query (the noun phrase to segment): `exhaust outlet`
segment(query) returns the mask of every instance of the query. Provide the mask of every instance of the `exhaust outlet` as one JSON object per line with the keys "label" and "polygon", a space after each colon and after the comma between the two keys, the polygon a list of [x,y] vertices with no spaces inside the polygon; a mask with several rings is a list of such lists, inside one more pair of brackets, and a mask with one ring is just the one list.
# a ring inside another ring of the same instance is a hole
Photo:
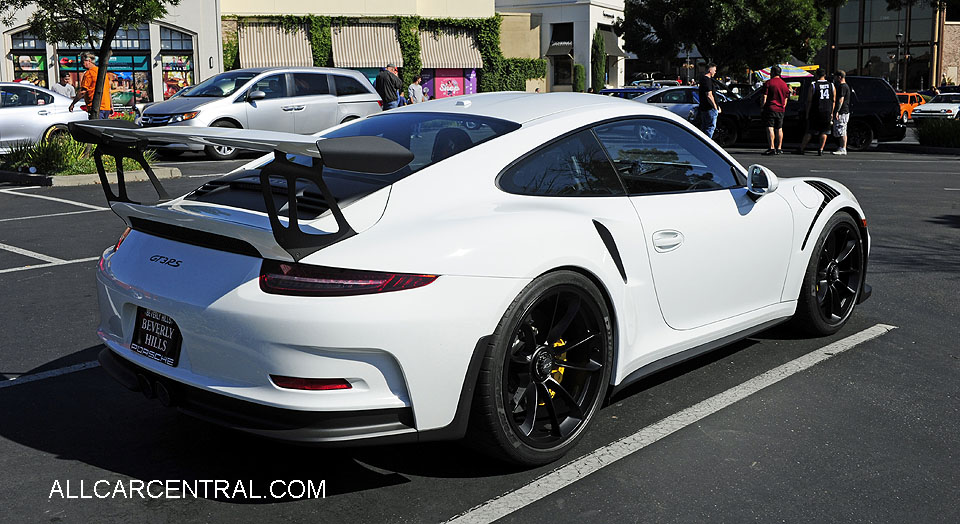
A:
{"label": "exhaust outlet", "polygon": [[143,373],[137,373],[137,381],[139,385],[139,389],[147,399],[152,399],[156,397],[153,386],[150,380]]}
{"label": "exhaust outlet", "polygon": [[164,382],[158,380],[155,384],[155,390],[156,396],[159,400],[162,405],[168,408],[174,406],[174,401],[173,396],[170,391],[164,383]]}

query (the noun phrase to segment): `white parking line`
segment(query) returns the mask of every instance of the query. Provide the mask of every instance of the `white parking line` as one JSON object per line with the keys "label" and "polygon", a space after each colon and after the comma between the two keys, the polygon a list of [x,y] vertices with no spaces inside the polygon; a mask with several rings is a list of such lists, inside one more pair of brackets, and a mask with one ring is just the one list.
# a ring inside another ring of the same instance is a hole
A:
{"label": "white parking line", "polygon": [[54,377],[100,366],[99,361],[89,361],[66,367],[29,375],[19,377],[0,382],[0,389],[8,387],[16,386],[36,381]]}
{"label": "white parking line", "polygon": [[949,191],[960,191],[960,188],[944,188],[944,190]]}
{"label": "white parking line", "polygon": [[[864,173],[864,170],[838,170],[834,169],[824,170],[809,169],[809,173]],[[909,171],[909,174],[926,174],[938,175],[947,174],[945,171]],[[886,171],[874,169],[870,169],[870,173],[895,174],[908,174],[903,171]]]}
{"label": "white parking line", "polygon": [[53,217],[80,214],[90,213],[104,211],[108,209],[91,209],[81,211],[67,212],[39,215],[19,217],[0,219],[0,222],[4,222],[13,221],[33,219]]}
{"label": "white parking line", "polygon": [[193,175],[188,175],[188,178],[193,178],[214,177],[220,177],[225,175],[228,173],[217,173],[213,174],[209,174]]}
{"label": "white parking line", "polygon": [[[99,256],[95,257],[90,257],[81,259],[65,260],[60,260],[56,262],[52,262],[43,264],[30,265],[12,268],[0,269],[0,274],[30,270],[55,266],[59,266],[95,261],[99,260]],[[33,256],[32,254],[27,256]]]}
{"label": "white parking line", "polygon": [[98,206],[88,204],[49,196],[26,193],[20,193],[19,191],[26,189],[32,189],[37,186],[30,187],[21,188],[0,190],[0,193],[9,194],[19,196],[35,198],[59,202],[73,205],[98,210],[108,210],[109,208]]}
{"label": "white parking line", "polygon": [[41,260],[49,263],[58,264],[65,262],[63,259],[52,257],[21,248],[0,243],[0,249],[8,251],[29,257]]}
{"label": "white parking line", "polygon": [[878,337],[896,328],[890,325],[879,324],[793,360],[642,429],[636,433],[594,451],[544,475],[525,486],[484,503],[446,522],[448,523],[491,523],[547,496],[663,438],[790,376],[813,366],[862,343]]}

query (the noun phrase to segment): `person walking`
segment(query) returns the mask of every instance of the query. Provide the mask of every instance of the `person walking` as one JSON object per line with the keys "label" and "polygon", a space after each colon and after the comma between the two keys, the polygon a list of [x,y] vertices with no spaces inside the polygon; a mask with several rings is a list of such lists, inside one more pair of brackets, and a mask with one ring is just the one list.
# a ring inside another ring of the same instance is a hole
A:
{"label": "person walking", "polygon": [[850,108],[851,90],[845,79],[846,74],[844,70],[837,70],[834,75],[835,79],[838,83],[834,113],[833,135],[837,137],[840,145],[839,149],[833,152],[834,155],[846,155],[847,135],[847,129],[850,116]]}
{"label": "person walking", "polygon": [[822,68],[817,70],[817,80],[812,83],[808,92],[806,112],[808,127],[807,131],[796,154],[803,155],[806,146],[814,135],[819,135],[819,143],[818,156],[822,156],[828,135],[831,131],[835,97],[835,89],[832,83],[826,79],[826,72]]}
{"label": "person walking", "polygon": [[707,71],[701,78],[699,84],[699,111],[698,126],[708,137],[712,138],[716,127],[717,120],[720,110],[718,103],[717,87],[713,79],[716,73],[717,65],[711,62],[707,67]]}
{"label": "person walking", "polygon": [[781,66],[775,65],[770,68],[770,78],[761,89],[762,110],[761,120],[767,128],[768,149],[762,154],[767,155],[782,154],[783,132],[782,128],[786,105],[789,99],[790,89],[781,77],[782,71]]}
{"label": "person walking", "polygon": [[412,104],[421,103],[424,101],[422,83],[422,75],[417,75],[412,83],[408,87],[408,103]]}
{"label": "person walking", "polygon": [[402,83],[398,76],[396,66],[390,62],[376,77],[374,86],[376,91],[380,96],[383,102],[383,111],[398,107],[399,98],[398,91],[403,89]]}
{"label": "person walking", "polygon": [[59,82],[55,84],[51,87],[51,90],[57,93],[72,99],[76,96],[76,91],[70,80],[71,80],[69,73],[63,72],[60,75]]}
{"label": "person walking", "polygon": [[[81,55],[81,65],[87,70],[81,75],[80,83],[69,109],[72,112],[76,103],[83,98],[90,114],[92,120],[97,110],[93,107],[94,95],[97,86],[98,68],[94,62],[95,56],[91,52],[86,52]],[[102,90],[102,94],[98,117],[101,119],[108,119],[112,113],[111,91],[110,86],[109,72]]]}

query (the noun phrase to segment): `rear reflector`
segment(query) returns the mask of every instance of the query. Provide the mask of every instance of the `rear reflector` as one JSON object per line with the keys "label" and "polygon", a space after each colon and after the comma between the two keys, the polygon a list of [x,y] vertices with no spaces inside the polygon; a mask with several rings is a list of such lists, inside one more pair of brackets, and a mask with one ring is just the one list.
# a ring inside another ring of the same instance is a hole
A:
{"label": "rear reflector", "polygon": [[269,375],[271,379],[279,388],[302,390],[318,391],[327,390],[337,390],[352,389],[351,385],[347,380],[340,378],[303,378],[273,375]]}
{"label": "rear reflector", "polygon": [[435,275],[424,275],[354,270],[266,260],[262,263],[259,281],[261,290],[271,294],[320,297],[325,296],[345,296],[371,294],[411,289],[428,285],[439,277]]}

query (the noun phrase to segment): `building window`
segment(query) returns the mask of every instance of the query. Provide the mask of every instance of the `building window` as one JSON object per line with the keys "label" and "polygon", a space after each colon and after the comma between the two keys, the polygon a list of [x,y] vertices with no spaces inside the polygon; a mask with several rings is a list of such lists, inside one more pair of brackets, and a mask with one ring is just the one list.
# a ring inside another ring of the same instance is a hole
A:
{"label": "building window", "polygon": [[863,35],[863,41],[866,43],[889,42],[896,42],[896,36],[902,29],[900,19],[901,14],[907,14],[900,11],[889,11],[887,0],[865,0]]}
{"label": "building window", "polygon": [[929,47],[911,47],[908,54],[909,58],[906,61],[906,68],[905,89],[914,90],[922,90],[930,86],[931,56]]}
{"label": "building window", "polygon": [[[119,112],[129,112],[133,110],[134,104],[152,101],[150,86],[150,56],[140,53],[128,53],[120,54],[119,52],[110,58],[108,70],[111,83],[111,99],[114,111]],[[61,51],[58,56],[59,72],[70,74],[73,85],[79,85],[79,79],[85,71],[81,65],[79,53],[71,53],[67,51]]]}
{"label": "building window", "polygon": [[193,39],[191,35],[165,27],[160,27],[160,34],[161,50],[173,50],[177,51],[184,50],[193,50]]}
{"label": "building window", "polygon": [[861,75],[886,78],[889,82],[894,83],[895,72],[895,67],[894,58],[890,58],[890,53],[888,48],[865,48],[863,51]]}
{"label": "building window", "polygon": [[572,74],[573,62],[571,57],[567,56],[552,56],[553,68],[553,85],[572,85],[573,81]]}
{"label": "building window", "polygon": [[837,44],[856,44],[859,40],[860,4],[859,0],[851,0],[837,10]]}
{"label": "building window", "polygon": [[859,69],[858,50],[856,49],[837,50],[837,68],[845,71],[849,75],[859,75]]}
{"label": "building window", "polygon": [[193,36],[187,33],[165,27],[160,27],[161,57],[163,76],[163,96],[166,100],[185,87],[194,85],[194,71]]}
{"label": "building window", "polygon": [[29,83],[43,87],[47,87],[46,42],[25,30],[11,35],[12,45],[11,53],[14,65],[14,80]]}
{"label": "building window", "polygon": [[910,26],[909,38],[911,42],[921,42],[930,41],[932,37],[933,19],[933,11],[930,5],[925,3],[913,6],[910,10],[911,21]]}

